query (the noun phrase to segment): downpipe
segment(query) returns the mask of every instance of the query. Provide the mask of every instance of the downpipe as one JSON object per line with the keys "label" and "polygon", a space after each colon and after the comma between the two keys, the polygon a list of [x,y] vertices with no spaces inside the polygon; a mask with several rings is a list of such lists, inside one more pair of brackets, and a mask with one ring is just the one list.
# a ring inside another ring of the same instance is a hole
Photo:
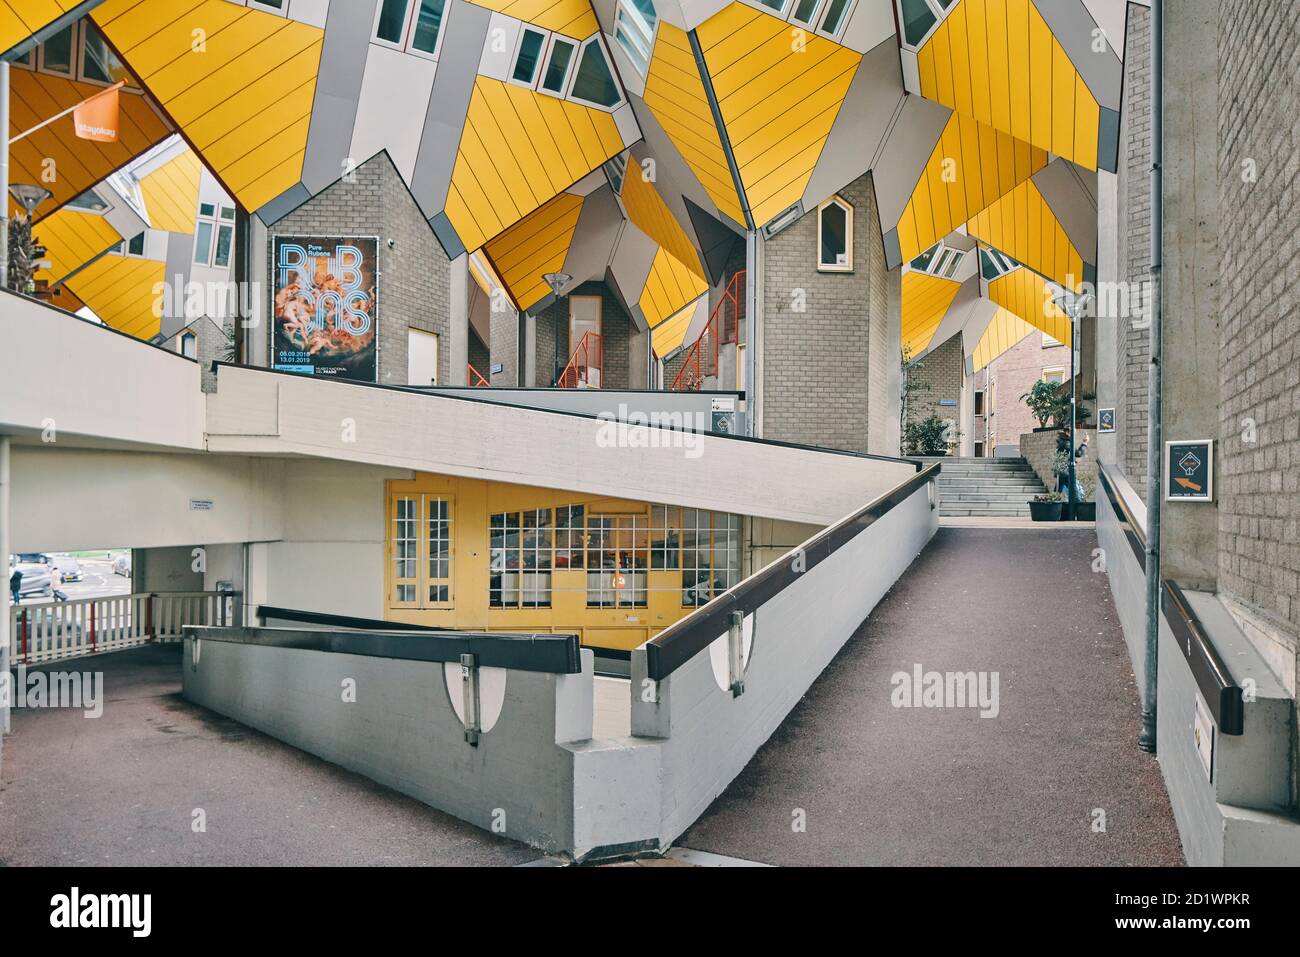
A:
{"label": "downpipe", "polygon": [[1161,576],[1160,567],[1161,519],[1161,496],[1163,484],[1162,371],[1163,150],[1163,0],[1153,0],[1151,34],[1152,63],[1151,70],[1152,107],[1152,164],[1150,176],[1151,218],[1151,265],[1150,350],[1147,447],[1146,606],[1146,616],[1142,720],[1139,747],[1150,754],[1157,751],[1158,654]]}

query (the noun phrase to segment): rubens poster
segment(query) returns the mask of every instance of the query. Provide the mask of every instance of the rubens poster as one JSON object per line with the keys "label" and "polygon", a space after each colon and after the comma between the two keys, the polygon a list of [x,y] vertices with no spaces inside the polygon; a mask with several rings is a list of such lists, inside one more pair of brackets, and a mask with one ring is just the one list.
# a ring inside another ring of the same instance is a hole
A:
{"label": "rubens poster", "polygon": [[277,236],[273,238],[274,288],[272,332],[273,367],[278,370],[367,382],[377,382],[377,237],[346,238]]}

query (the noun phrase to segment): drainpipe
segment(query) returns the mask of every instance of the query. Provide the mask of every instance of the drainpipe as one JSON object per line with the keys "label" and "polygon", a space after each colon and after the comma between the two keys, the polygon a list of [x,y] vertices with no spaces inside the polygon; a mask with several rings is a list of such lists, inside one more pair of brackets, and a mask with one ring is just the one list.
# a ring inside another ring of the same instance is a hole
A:
{"label": "drainpipe", "polygon": [[1157,749],[1158,648],[1160,605],[1160,561],[1163,443],[1161,390],[1163,211],[1163,0],[1153,0],[1151,34],[1152,56],[1151,76],[1152,94],[1152,163],[1150,179],[1151,211],[1151,256],[1150,357],[1147,441],[1146,619],[1142,724],[1139,747],[1153,754]]}
{"label": "drainpipe", "polygon": [[9,150],[10,116],[9,100],[10,86],[10,64],[6,61],[0,61],[0,288],[7,288],[9,255],[8,243],[9,233],[8,208],[9,184]]}

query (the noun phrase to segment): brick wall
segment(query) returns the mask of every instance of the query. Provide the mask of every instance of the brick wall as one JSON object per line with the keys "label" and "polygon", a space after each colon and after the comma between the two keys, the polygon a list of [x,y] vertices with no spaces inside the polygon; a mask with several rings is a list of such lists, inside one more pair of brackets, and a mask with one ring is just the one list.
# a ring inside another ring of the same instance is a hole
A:
{"label": "brick wall", "polygon": [[[602,300],[603,387],[611,389],[629,388],[631,320],[618,299],[604,282],[593,281],[584,283],[569,291],[569,295],[600,296]],[[535,355],[538,387],[549,386],[557,374],[566,366],[577,343],[569,343],[569,303],[566,295],[535,315]],[[558,370],[554,366],[558,355]]]}
{"label": "brick wall", "polygon": [[468,344],[468,363],[473,366],[479,373],[485,377],[489,375],[491,359],[488,348],[471,329]]}
{"label": "brick wall", "polygon": [[341,180],[273,226],[271,235],[334,236],[379,236],[379,271],[377,296],[379,383],[394,385],[407,384],[408,329],[413,328],[439,335],[439,382],[449,382],[450,328],[450,263],[388,156],[381,153],[356,169],[351,181]]}
{"label": "brick wall", "polygon": [[1069,350],[1060,343],[1044,347],[1044,342],[1056,342],[1045,338],[1040,331],[1035,330],[987,366],[994,398],[991,405],[990,444],[994,446],[1018,446],[1021,436],[1040,425],[1021,398],[1042,378],[1045,370],[1057,368],[1069,370]]}
{"label": "brick wall", "polygon": [[[1295,79],[1300,73],[1300,5],[1291,0],[1224,3],[1220,8],[1219,189],[1220,421],[1219,475],[1216,480],[1219,529],[1219,588],[1264,616],[1294,649],[1300,630],[1300,452],[1300,249],[1295,233],[1300,227],[1300,135],[1296,134],[1300,105]],[[1248,160],[1256,164],[1254,181],[1243,175]]]}
{"label": "brick wall", "polygon": [[511,309],[493,309],[490,313],[489,339],[490,357],[489,370],[492,366],[501,365],[501,371],[493,373],[484,370],[492,386],[501,387],[512,387],[520,385],[517,372],[518,356],[518,314]]}
{"label": "brick wall", "polygon": [[222,325],[206,317],[204,317],[191,323],[160,344],[165,348],[181,352],[180,340],[187,333],[193,333],[196,338],[195,358],[202,368],[201,387],[204,392],[216,392],[216,377],[212,371],[212,363],[216,361],[229,361],[229,353],[233,346],[228,333],[233,330],[235,319],[226,319]]}
{"label": "brick wall", "polygon": [[[1121,280],[1145,285],[1150,279],[1150,231],[1151,97],[1150,10],[1130,3],[1128,13],[1118,200],[1120,231],[1119,267]],[[1150,354],[1149,321],[1130,310],[1128,315],[1121,314],[1117,320],[1116,459],[1136,491],[1144,498],[1147,467],[1147,410]]]}
{"label": "brick wall", "polygon": [[[882,447],[887,412],[888,364],[896,360],[887,346],[887,294],[883,247],[871,175],[864,175],[838,192],[853,208],[853,272],[831,273],[817,271],[818,217],[814,208],[763,246],[763,436],[768,438],[857,451],[869,451]],[[880,419],[872,429],[872,414]],[[873,433],[881,446],[872,445]]]}
{"label": "brick wall", "polygon": [[[1058,433],[1056,429],[1049,431],[1025,433],[1018,439],[1021,453],[1049,491],[1058,489],[1058,481],[1053,471]],[[1095,501],[1096,493],[1096,432],[1091,429],[1080,429],[1080,437],[1089,444],[1086,453],[1076,460],[1076,474],[1086,493],[1090,491]]]}
{"label": "brick wall", "polygon": [[[923,384],[925,388],[912,393],[908,401],[908,423],[919,423],[933,415],[956,422],[960,431],[961,400],[964,378],[964,352],[961,335],[955,335],[919,361],[919,369],[915,364],[909,371],[909,379]],[[940,405],[944,401],[955,401],[954,405]]]}

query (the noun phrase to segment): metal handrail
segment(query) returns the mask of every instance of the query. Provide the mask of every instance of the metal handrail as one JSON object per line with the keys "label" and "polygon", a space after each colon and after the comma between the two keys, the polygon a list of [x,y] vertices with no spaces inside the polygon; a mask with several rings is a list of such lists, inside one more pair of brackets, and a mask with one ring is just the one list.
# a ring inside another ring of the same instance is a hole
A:
{"label": "metal handrail", "polygon": [[[715,306],[705,327],[692,345],[670,388],[671,391],[700,391],[706,378],[718,375],[719,352],[720,346],[738,341],[744,310],[744,284],[746,280],[746,270],[739,270],[733,276],[719,301]],[[730,304],[729,312],[723,311]]]}
{"label": "metal handrail", "polygon": [[[942,465],[935,463],[918,472],[899,485],[828,528],[665,629],[646,643],[648,677],[656,681],[666,678],[727,631],[731,615],[735,612],[751,613],[855,538],[863,531],[917,491],[937,479]],[[795,571],[792,559],[796,552],[801,553],[800,571]]]}
{"label": "metal handrail", "polygon": [[467,382],[470,387],[478,388],[481,387],[490,387],[490,381],[471,363],[467,363]]}
{"label": "metal handrail", "polygon": [[[588,331],[582,337],[557,381],[557,386],[561,388],[599,388],[603,383],[603,342],[600,334]],[[594,382],[591,374],[594,369],[596,374]]]}
{"label": "metal handrail", "polygon": [[[1228,735],[1244,734],[1244,708],[1241,687],[1236,684],[1226,663],[1219,654],[1202,623],[1188,602],[1180,586],[1170,579],[1161,578],[1161,609],[1194,678],[1222,733]],[[1098,472],[1100,483],[1112,508],[1122,523],[1125,537],[1141,568],[1145,573],[1147,539],[1143,528],[1116,487],[1106,465],[1100,462]]]}

